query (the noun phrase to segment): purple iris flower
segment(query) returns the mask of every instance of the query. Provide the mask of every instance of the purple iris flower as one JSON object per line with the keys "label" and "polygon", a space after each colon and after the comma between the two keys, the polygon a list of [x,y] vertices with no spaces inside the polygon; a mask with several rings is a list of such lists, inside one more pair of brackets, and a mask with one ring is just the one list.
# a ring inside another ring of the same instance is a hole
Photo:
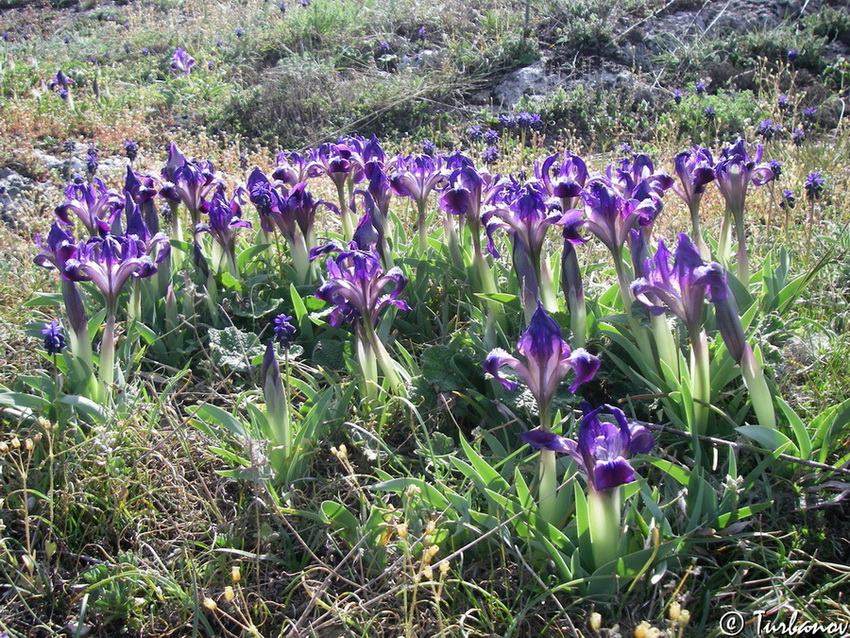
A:
{"label": "purple iris flower", "polygon": [[808,200],[813,201],[820,198],[824,190],[824,185],[825,181],[819,172],[812,172],[807,175],[805,179],[804,186]]}
{"label": "purple iris flower", "polygon": [[475,168],[475,162],[467,155],[460,151],[456,151],[452,154],[444,157],[446,168],[452,171],[463,168]]}
{"label": "purple iris flower", "polygon": [[276,156],[276,166],[272,174],[272,179],[279,181],[292,186],[302,182],[306,182],[308,177],[308,163],[304,156],[296,152],[279,152]]}
{"label": "purple iris flower", "polygon": [[375,134],[373,134],[370,139],[363,144],[360,153],[364,165],[370,162],[376,162],[382,166],[386,160],[386,154],[379,140]]}
{"label": "purple iris flower", "polygon": [[75,84],[73,80],[65,75],[63,71],[59,70],[48,83],[48,88],[52,91],[69,91],[71,86]]}
{"label": "purple iris flower", "polygon": [[103,237],[95,237],[79,244],[75,255],[64,262],[63,275],[72,281],[92,281],[102,294],[106,302],[107,316],[114,317],[118,298],[126,282],[131,278],[145,278],[157,273],[156,261],[141,251],[138,242],[130,237],[107,234]]}
{"label": "purple iris flower", "polygon": [[566,151],[562,160],[557,153],[549,156],[541,163],[535,162],[534,170],[536,178],[542,182],[549,196],[559,199],[564,213],[574,207],[588,179],[588,172],[585,162],[576,154]]}
{"label": "purple iris flower", "polygon": [[258,212],[262,229],[266,232],[272,232],[276,226],[286,236],[290,235],[295,231],[291,223],[281,218],[281,200],[282,194],[278,189],[286,192],[285,186],[280,182],[271,183],[259,168],[255,168],[249,176],[247,183],[249,198],[256,208]]}
{"label": "purple iris flower", "polygon": [[489,184],[489,175],[482,175],[473,166],[465,166],[456,169],[448,176],[448,185],[439,201],[443,210],[453,215],[464,216],[473,228],[480,227],[482,198],[485,190]]}
{"label": "purple iris flower", "polygon": [[236,232],[239,228],[251,228],[252,224],[248,221],[242,219],[242,209],[238,195],[229,201],[226,199],[223,186],[219,186],[209,203],[205,203],[204,208],[209,217],[209,222],[196,225],[195,234],[202,232],[209,232],[217,243],[229,254],[235,254]]}
{"label": "purple iris flower", "polygon": [[558,207],[547,204],[545,187],[538,183],[528,183],[506,197],[502,205],[497,205],[484,216],[488,235],[488,250],[496,258],[500,257],[493,241],[493,233],[499,229],[507,229],[533,260],[539,260],[548,227],[562,219],[563,214]]}
{"label": "purple iris flower", "polygon": [[722,150],[720,159],[715,168],[715,174],[718,186],[729,208],[737,214],[743,215],[744,210],[747,187],[750,182],[757,186],[763,185],[773,179],[773,173],[768,163],[762,163],[763,151],[763,145],[757,144],[754,156],[750,156],[743,138],[738,138],[735,144]]}
{"label": "purple iris flower", "polygon": [[626,199],[602,180],[591,180],[582,195],[585,206],[585,218],[583,225],[603,242],[618,262],[624,246],[628,240],[630,231],[642,224],[651,223],[656,217],[660,209],[661,199],[654,194],[642,201],[635,199]]}
{"label": "purple iris flower", "polygon": [[428,197],[433,190],[442,188],[449,182],[443,170],[443,161],[441,157],[433,157],[426,154],[406,157],[399,156],[394,163],[390,175],[390,187],[395,194],[401,197],[408,197],[416,203],[417,209],[417,224],[420,240],[420,249],[424,250],[427,246],[427,231],[426,224],[427,210],[426,206]]}
{"label": "purple iris flower", "polygon": [[125,199],[130,197],[141,210],[144,221],[151,233],[156,234],[159,230],[159,218],[155,198],[157,194],[156,182],[153,177],[136,173],[128,166],[124,189]]}
{"label": "purple iris flower", "polygon": [[[622,410],[608,404],[592,410],[586,402],[582,404],[584,415],[578,429],[578,442],[541,430],[525,432],[520,435],[523,441],[536,448],[569,454],[585,473],[589,485],[593,491],[607,490],[635,481],[635,473],[627,459],[633,455],[649,453],[655,443],[654,437],[648,429],[641,425],[628,421]],[[615,422],[602,421],[599,417],[602,412],[614,416]]]}
{"label": "purple iris flower", "polygon": [[738,249],[737,255],[738,267],[737,277],[745,284],[749,281],[749,270],[746,246],[746,231],[744,221],[744,214],[748,184],[751,182],[758,187],[774,179],[774,174],[769,164],[762,162],[763,146],[757,144],[755,154],[751,157],[747,151],[745,141],[740,137],[735,144],[722,150],[720,159],[715,168],[715,174],[718,187],[726,202],[726,213],[723,220],[718,250],[722,260],[727,259],[731,241],[733,220],[737,231]]}
{"label": "purple iris flower", "polygon": [[215,174],[215,169],[210,161],[193,161],[186,158],[175,145],[170,144],[167,164],[161,173],[165,182],[159,193],[175,207],[181,202],[185,205],[191,215],[193,227],[200,223],[200,215],[204,202],[204,198],[221,184]]}
{"label": "purple iris flower", "polygon": [[291,344],[297,331],[295,327],[292,323],[293,317],[283,314],[278,314],[273,321],[273,326],[274,340],[285,347]]}
{"label": "purple iris flower", "polygon": [[495,230],[506,229],[512,237],[513,267],[521,288],[526,318],[530,317],[540,299],[549,310],[557,309],[557,305],[549,274],[541,257],[547,229],[553,224],[559,223],[563,215],[558,204],[547,203],[545,186],[538,182],[531,182],[522,186],[511,184],[505,186],[496,203],[483,217],[488,237],[488,251],[496,258],[500,257],[493,240]]}
{"label": "purple iris flower", "polygon": [[71,232],[58,222],[53,222],[45,244],[40,233],[35,236],[35,243],[41,252],[34,258],[34,263],[45,268],[57,268],[65,280],[64,267],[67,260],[75,257],[78,249]]}
{"label": "purple iris flower", "polygon": [[360,326],[361,322],[367,325],[367,331],[373,329],[383,309],[391,305],[403,310],[410,310],[408,303],[398,298],[408,281],[399,268],[391,268],[385,274],[378,255],[374,251],[347,250],[335,256],[329,257],[326,262],[327,274],[326,282],[320,286],[314,295],[319,299],[333,305],[329,319],[332,326],[340,326],[345,320]]}
{"label": "purple iris flower", "polygon": [[376,213],[381,216],[380,224],[386,225],[389,213],[389,207],[393,192],[391,186],[391,182],[384,170],[382,162],[375,160],[371,160],[364,165],[364,174],[368,182],[367,190],[374,202],[376,209]]}
{"label": "purple iris flower", "polygon": [[711,282],[711,277],[716,264],[706,264],[702,259],[699,252],[688,236],[683,233],[678,235],[678,243],[672,265],[671,256],[663,241],[659,241],[655,256],[648,260],[645,266],[646,276],[632,282],[632,290],[637,301],[641,302],[653,315],[661,315],[667,308],[684,322],[692,339],[701,331],[707,287]]}
{"label": "purple iris flower", "polygon": [[86,228],[90,236],[95,237],[109,232],[113,223],[124,207],[124,198],[116,191],[107,189],[103,182],[95,177],[90,183],[77,183],[76,180],[65,188],[66,200],[55,209],[55,214],[61,223],[71,225],[72,223],[69,213],[74,213],[80,220]]}
{"label": "purple iris flower", "polygon": [[502,376],[501,369],[506,366],[512,369],[525,383],[535,398],[541,413],[546,413],[559,386],[571,368],[576,375],[568,390],[574,394],[578,386],[593,379],[600,366],[600,360],[581,347],[572,351],[562,337],[560,326],[547,313],[540,303],[517,344],[518,351],[525,358],[526,364],[504,350],[498,348],[491,351],[486,358],[483,366],[485,371],[492,375],[506,390],[513,390],[518,386],[515,382]]}
{"label": "purple iris flower", "polygon": [[441,157],[434,157],[427,155],[399,156],[394,163],[390,175],[390,185],[394,193],[401,197],[409,197],[419,206],[423,205],[429,195],[434,189],[438,189],[446,185],[448,181],[443,171],[443,162]]}
{"label": "purple iris flower", "polygon": [[177,47],[177,49],[172,53],[170,65],[172,71],[179,73],[190,74],[196,61],[181,47]]}
{"label": "purple iris flower", "polygon": [[[654,198],[660,200],[664,193],[674,185],[675,180],[664,172],[656,172],[652,161],[646,154],[638,154],[631,160],[625,159],[616,164],[609,165],[606,170],[606,181],[626,198],[641,201]],[[659,213],[661,207],[657,206]]]}
{"label": "purple iris flower", "polygon": [[161,264],[170,253],[171,247],[167,236],[163,233],[153,231],[147,224],[140,208],[132,197],[127,197],[125,201],[125,213],[127,220],[127,226],[124,235],[127,239],[136,242],[138,254],[155,258],[156,264]]}
{"label": "purple iris flower", "polygon": [[707,148],[696,146],[676,154],[674,163],[676,175],[679,179],[679,184],[674,184],[673,189],[684,201],[690,210],[698,209],[701,198],[707,184],[715,179],[714,161],[710,152]]}
{"label": "purple iris flower", "polygon": [[45,323],[39,334],[44,335],[44,348],[48,355],[54,356],[60,354],[66,346],[65,338],[61,324],[56,321]]}

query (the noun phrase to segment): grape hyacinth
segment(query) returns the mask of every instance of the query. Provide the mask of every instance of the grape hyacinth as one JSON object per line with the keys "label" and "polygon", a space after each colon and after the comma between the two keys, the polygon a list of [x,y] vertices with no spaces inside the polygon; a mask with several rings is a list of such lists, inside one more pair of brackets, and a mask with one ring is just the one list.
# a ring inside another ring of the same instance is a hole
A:
{"label": "grape hyacinth", "polygon": [[44,336],[44,348],[47,354],[51,356],[55,356],[61,353],[66,346],[65,338],[61,324],[56,321],[52,321],[49,323],[45,323],[39,333]]}

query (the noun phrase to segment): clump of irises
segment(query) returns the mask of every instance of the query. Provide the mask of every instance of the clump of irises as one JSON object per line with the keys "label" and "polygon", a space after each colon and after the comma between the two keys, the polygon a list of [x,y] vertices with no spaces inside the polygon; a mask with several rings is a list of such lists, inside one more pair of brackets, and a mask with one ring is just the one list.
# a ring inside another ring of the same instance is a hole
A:
{"label": "clump of irises", "polygon": [[[604,333],[626,350],[635,374],[672,404],[674,395],[684,397],[681,408],[694,435],[711,434],[713,403],[710,355],[713,326],[740,372],[759,425],[776,427],[773,396],[756,347],[749,344],[730,281],[733,274],[746,286],[748,279],[746,196],[750,184],[760,185],[777,178],[782,166],[762,161],[762,147],[750,155],[743,139],[722,150],[717,161],[709,149],[697,146],[676,155],[673,177],[655,168],[650,158],[623,146],[619,160],[593,175],[582,158],[570,151],[540,159],[529,173],[493,174],[480,163],[489,164],[487,148],[517,131],[538,131],[543,121],[529,113],[501,116],[497,129],[471,128],[479,164],[463,151],[441,156],[432,143],[423,143],[423,153],[390,157],[377,139],[348,136],[310,150],[279,152],[270,175],[247,166],[247,183],[228,190],[227,178],[208,161],[188,157],[173,143],[160,175],[143,175],[134,170],[139,145],[129,140],[124,148],[130,163],[122,190],[111,189],[93,173],[68,184],[47,238],[38,235],[36,264],[59,270],[67,335],[56,321],[43,327],[44,346],[49,355],[69,357],[81,377],[96,371],[99,383],[89,396],[107,403],[124,385],[116,351],[122,334],[132,350],[135,327],[163,319],[168,332],[177,331],[182,316],[193,317],[196,296],[202,296],[211,320],[222,315],[220,286],[241,292],[251,257],[270,254],[293,298],[306,288],[325,304],[305,325],[303,299],[298,311],[301,326],[352,326],[359,389],[365,410],[373,409],[383,397],[404,396],[414,372],[393,360],[386,338],[396,313],[411,310],[404,296],[411,264],[398,258],[401,243],[425,256],[440,249],[469,285],[469,305],[495,316],[497,303],[523,309],[513,317],[505,313],[483,340],[484,369],[510,392],[523,382],[534,400],[538,417],[520,439],[540,451],[536,485],[537,513],[546,522],[561,527],[568,513],[556,454],[567,453],[584,473],[595,568],[617,559],[622,543],[622,486],[637,479],[630,460],[654,447],[654,436],[614,406],[584,404],[574,440],[563,436],[571,419],[557,420],[552,406],[565,378],[572,374],[567,391],[574,394],[597,374],[603,362],[583,347],[588,337]],[[296,334],[292,316],[276,313],[261,369],[271,464],[284,476],[293,462],[295,449],[288,390],[290,345]],[[578,246],[598,240],[610,253],[617,284],[603,304],[615,314],[606,318],[597,312],[589,329]],[[722,232],[714,256],[700,220],[702,198],[713,181],[727,203]],[[690,234],[679,234],[675,249],[657,236],[656,221],[673,208],[665,194],[673,189],[690,214]],[[806,179],[805,192],[812,208],[823,192],[823,179],[815,172]],[[334,204],[320,200],[312,187],[320,179],[337,192]],[[171,59],[175,73],[190,73],[192,65],[184,52]],[[525,325],[512,354],[507,346],[514,320]],[[92,343],[90,322],[102,312],[99,340]],[[792,191],[782,191],[786,213],[795,205]],[[191,219],[191,244],[184,242],[183,218]],[[562,333],[564,309],[569,315],[570,339]],[[430,232],[435,220],[442,225],[442,238]],[[557,248],[560,252],[560,290],[556,284]],[[733,229],[737,240],[737,256],[731,261]],[[240,254],[240,246],[253,240],[251,249]]]}
{"label": "clump of irises", "polygon": [[[561,383],[571,370],[575,376],[568,391],[574,393],[580,385],[593,379],[600,366],[600,360],[582,348],[573,349],[563,340],[560,326],[547,313],[540,302],[525,330],[517,343],[517,349],[524,358],[524,362],[502,349],[495,349],[489,353],[484,363],[484,369],[495,378],[508,390],[515,390],[518,383],[502,375],[502,369],[507,366],[524,382],[535,399],[539,416],[539,429],[527,435],[526,442],[543,441],[552,438],[552,402]],[[558,478],[555,451],[544,447],[541,451],[538,476],[538,505],[542,518],[553,524],[559,524],[564,514],[558,507]]]}
{"label": "clump of irises", "polygon": [[316,290],[316,297],[330,305],[329,322],[333,327],[348,323],[354,326],[357,357],[363,380],[362,396],[377,399],[379,387],[378,367],[382,371],[391,391],[398,394],[402,391],[405,381],[398,365],[392,358],[377,333],[378,322],[384,310],[391,306],[401,310],[410,310],[409,306],[400,296],[408,280],[396,266],[385,273],[378,254],[373,249],[365,250],[358,249],[355,244],[326,259],[326,281]]}

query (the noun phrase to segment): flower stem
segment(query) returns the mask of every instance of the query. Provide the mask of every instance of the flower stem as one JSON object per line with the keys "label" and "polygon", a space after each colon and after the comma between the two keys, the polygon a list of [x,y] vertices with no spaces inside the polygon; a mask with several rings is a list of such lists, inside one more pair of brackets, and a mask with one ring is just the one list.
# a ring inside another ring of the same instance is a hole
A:
{"label": "flower stem", "polygon": [[775,412],[773,404],[773,398],[765,379],[763,370],[751,348],[748,347],[741,362],[742,375],[750,397],[759,425],[775,428],[776,424]]}
{"label": "flower stem", "polygon": [[709,413],[710,395],[710,372],[708,347],[706,334],[703,329],[690,331],[689,337],[691,344],[690,366],[691,370],[691,393],[693,401],[693,421],[691,425],[691,431],[701,435],[706,433]]}
{"label": "flower stem", "polygon": [[353,238],[354,232],[354,227],[349,208],[346,203],[345,190],[344,182],[339,181],[337,184],[338,198],[343,231],[344,240],[347,242]]}
{"label": "flower stem", "polygon": [[114,311],[108,310],[101,345],[99,365],[99,374],[101,381],[102,398],[105,402],[111,394],[111,389],[114,382],[115,354],[116,343],[115,322],[115,316]]}
{"label": "flower stem", "polygon": [[417,201],[417,210],[418,208],[417,222],[419,249],[422,256],[424,256],[428,247],[428,230],[426,224],[426,201],[423,197],[422,201]]}
{"label": "flower stem", "polygon": [[589,518],[588,522],[590,534],[594,566],[597,569],[618,558],[621,532],[621,491],[619,487],[598,491],[589,486],[587,494],[587,498]]}

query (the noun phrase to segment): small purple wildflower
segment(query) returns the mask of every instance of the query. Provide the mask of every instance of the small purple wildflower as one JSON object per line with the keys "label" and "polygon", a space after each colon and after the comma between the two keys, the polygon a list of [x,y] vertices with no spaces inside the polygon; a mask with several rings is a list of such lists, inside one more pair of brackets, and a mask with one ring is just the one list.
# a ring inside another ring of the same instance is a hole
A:
{"label": "small purple wildflower", "polygon": [[516,115],[517,124],[521,129],[536,130],[542,128],[542,119],[539,113],[531,113],[523,111]]}
{"label": "small purple wildflower", "polygon": [[428,34],[427,29],[423,26],[418,29],[417,34],[418,39],[422,41],[426,40]]}
{"label": "small purple wildflower", "polygon": [[715,107],[711,106],[706,106],[703,111],[705,118],[709,121],[714,121],[716,118],[716,111]]}
{"label": "small purple wildflower", "polygon": [[782,172],[782,166],[778,159],[773,159],[768,161],[768,165],[773,172],[773,176],[772,180],[779,180],[781,176]]}
{"label": "small purple wildflower", "polygon": [[148,56],[150,52],[148,48],[147,47],[143,47],[140,52],[142,56]]}
{"label": "small purple wildflower", "polygon": [[807,197],[811,201],[813,201],[820,198],[824,189],[824,180],[819,172],[812,172],[806,176],[804,187],[806,191]]}
{"label": "small purple wildflower", "polygon": [[791,102],[787,96],[783,94],[778,97],[777,104],[780,111],[784,111],[788,110],[791,106]]}
{"label": "small purple wildflower", "polygon": [[492,165],[497,161],[499,156],[499,152],[498,147],[494,146],[490,146],[483,152],[482,158],[485,164]]}
{"label": "small purple wildflower", "polygon": [[673,100],[676,104],[680,104],[681,103],[684,96],[683,90],[679,89],[675,89],[672,93]]}
{"label": "small purple wildflower", "polygon": [[489,128],[483,133],[483,139],[486,144],[493,145],[498,143],[499,139],[499,133],[495,129]]}
{"label": "small purple wildflower", "polygon": [[806,134],[802,128],[798,128],[793,131],[791,136],[793,143],[797,146],[801,146],[805,140]]}
{"label": "small purple wildflower", "polygon": [[44,348],[48,355],[54,356],[59,354],[66,346],[65,338],[63,332],[62,326],[56,321],[52,321],[49,323],[45,323],[40,333],[44,336]]}
{"label": "small purple wildflower", "polygon": [[476,142],[481,140],[483,135],[480,125],[473,125],[466,129],[466,135],[471,141]]}
{"label": "small purple wildflower", "polygon": [[818,112],[818,108],[810,106],[805,109],[803,114],[805,118],[811,122],[815,122],[814,121]]}
{"label": "small purple wildflower", "polygon": [[131,162],[134,162],[137,156],[139,147],[138,148],[138,144],[135,140],[127,139],[124,146],[126,155]]}
{"label": "small purple wildflower", "polygon": [[695,85],[695,93],[698,95],[703,95],[706,91],[706,84],[702,81],[697,81]]}
{"label": "small purple wildflower", "polygon": [[797,49],[793,48],[787,51],[786,58],[789,63],[793,64],[797,61],[799,54]]}
{"label": "small purple wildflower", "polygon": [[758,126],[758,132],[766,141],[772,139],[777,132],[777,128],[774,123],[773,119],[764,119]]}
{"label": "small purple wildflower", "polygon": [[273,325],[274,340],[286,347],[292,343],[296,332],[296,328],[292,323],[293,317],[285,314],[279,314],[274,318]]}
{"label": "small purple wildflower", "polygon": [[498,116],[499,123],[506,129],[510,130],[516,128],[518,124],[516,116],[509,114],[502,114]]}
{"label": "small purple wildflower", "polygon": [[786,209],[791,209],[795,208],[796,204],[795,196],[794,192],[788,189],[783,189],[782,194],[782,199],[779,204],[781,208]]}
{"label": "small purple wildflower", "polygon": [[436,149],[434,142],[430,139],[426,139],[421,142],[421,149],[423,154],[431,156],[435,153]]}

